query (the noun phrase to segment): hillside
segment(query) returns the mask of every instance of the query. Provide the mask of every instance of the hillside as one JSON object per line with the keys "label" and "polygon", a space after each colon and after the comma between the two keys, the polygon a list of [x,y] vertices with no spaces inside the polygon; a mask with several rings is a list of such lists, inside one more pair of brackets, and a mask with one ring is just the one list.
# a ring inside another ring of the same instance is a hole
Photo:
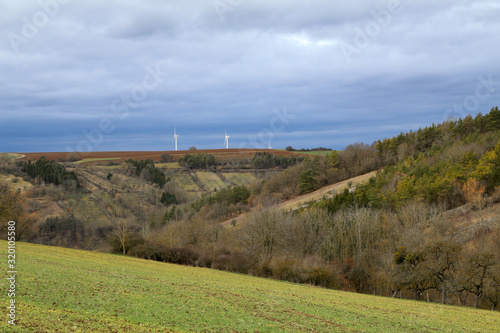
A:
{"label": "hillside", "polygon": [[[296,210],[302,207],[306,207],[310,203],[316,202],[333,197],[344,190],[350,188],[350,185],[353,189],[357,185],[364,183],[377,173],[374,171],[369,173],[346,180],[327,186],[321,188],[308,194],[301,195],[292,199],[284,201],[277,206],[284,210]],[[249,214],[245,213],[222,222],[220,224],[226,226],[237,223]],[[257,206],[254,210],[258,210]]]}
{"label": "hillside", "polygon": [[[7,326],[6,320],[0,321],[0,331],[5,332],[168,332],[213,332],[309,332],[314,331],[331,332],[492,332],[500,328],[500,314],[496,312],[343,292],[199,268],[180,266],[113,255],[17,242],[17,259],[18,281],[16,302],[18,324],[14,330]],[[7,248],[6,241],[0,241],[0,247]],[[2,275],[2,288],[6,286],[6,278]]]}
{"label": "hillside", "polygon": [[[6,233],[6,221],[15,220],[19,223],[19,240],[40,244],[123,254],[139,258],[215,269],[368,294],[390,296],[495,310],[500,306],[500,227],[497,210],[500,200],[500,111],[494,107],[489,114],[447,122],[377,141],[372,144],[358,143],[318,156],[295,155],[286,156],[277,151],[224,150],[179,152],[177,157],[167,152],[119,152],[92,154],[85,156],[61,153],[33,161],[13,161],[18,155],[0,155],[0,233]],[[238,158],[229,158],[233,152]]]}

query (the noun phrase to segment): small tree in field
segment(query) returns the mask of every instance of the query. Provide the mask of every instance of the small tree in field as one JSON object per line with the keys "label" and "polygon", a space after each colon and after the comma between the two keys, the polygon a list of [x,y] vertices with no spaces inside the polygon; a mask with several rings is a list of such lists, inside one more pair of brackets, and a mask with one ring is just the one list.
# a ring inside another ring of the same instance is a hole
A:
{"label": "small tree in field", "polygon": [[82,159],[78,153],[74,152],[70,154],[68,159],[70,162],[74,162],[79,161]]}

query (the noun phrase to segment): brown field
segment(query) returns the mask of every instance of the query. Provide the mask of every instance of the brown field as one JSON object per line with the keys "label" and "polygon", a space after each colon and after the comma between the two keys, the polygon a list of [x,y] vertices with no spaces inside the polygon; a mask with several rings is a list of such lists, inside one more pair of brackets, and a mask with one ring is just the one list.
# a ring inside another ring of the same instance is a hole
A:
{"label": "brown field", "polygon": [[[82,160],[91,159],[101,159],[101,161],[89,161],[88,164],[93,164],[105,161],[107,159],[112,159],[115,161],[123,161],[127,159],[139,160],[146,159],[151,159],[154,161],[159,161],[162,154],[169,154],[173,156],[175,160],[185,155],[190,154],[204,153],[214,155],[218,161],[224,161],[232,159],[239,159],[252,158],[255,153],[260,152],[270,152],[275,155],[286,156],[298,155],[298,154],[291,152],[277,150],[261,149],[217,149],[205,150],[201,149],[199,150],[169,151],[126,151],[104,152],[83,152],[78,154]],[[23,160],[36,160],[43,156],[50,160],[57,160],[60,158],[68,159],[71,153],[67,152],[41,152],[37,153],[21,153],[24,155]]]}

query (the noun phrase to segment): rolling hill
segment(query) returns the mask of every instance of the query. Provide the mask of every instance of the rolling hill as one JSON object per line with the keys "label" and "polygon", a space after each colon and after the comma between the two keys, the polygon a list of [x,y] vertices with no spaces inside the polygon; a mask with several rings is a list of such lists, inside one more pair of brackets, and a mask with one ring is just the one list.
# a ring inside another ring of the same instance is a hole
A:
{"label": "rolling hill", "polygon": [[[17,242],[17,260],[18,280],[16,300],[17,308],[17,327],[9,327],[5,319],[0,322],[0,331],[5,332],[187,332],[394,332],[492,332],[500,328],[500,314],[496,312],[421,302],[349,293],[206,269],[174,265],[114,255],[55,247],[51,247]],[[6,304],[6,278],[5,273],[2,277],[2,300]],[[5,241],[0,241],[0,246],[6,250],[7,245]]]}

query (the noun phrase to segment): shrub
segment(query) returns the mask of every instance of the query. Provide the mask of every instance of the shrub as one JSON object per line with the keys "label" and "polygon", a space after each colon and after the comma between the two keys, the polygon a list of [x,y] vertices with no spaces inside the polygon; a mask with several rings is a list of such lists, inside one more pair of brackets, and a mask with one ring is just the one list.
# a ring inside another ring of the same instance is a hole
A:
{"label": "shrub", "polygon": [[158,245],[146,243],[143,243],[136,246],[130,251],[129,255],[144,259],[159,261],[163,261],[164,253],[164,247]]}
{"label": "shrub", "polygon": [[294,282],[300,282],[301,278],[300,275],[300,271],[298,268],[299,261],[297,259],[290,257],[276,257],[271,260],[270,265],[272,272],[272,276],[277,279],[289,281]]}
{"label": "shrub", "polygon": [[172,194],[167,192],[163,192],[161,197],[160,202],[167,206],[174,204],[178,204],[178,202],[175,195]]}
{"label": "shrub", "polygon": [[160,157],[160,162],[165,163],[172,162],[174,159],[173,155],[169,154],[162,154]]}
{"label": "shrub", "polygon": [[242,273],[247,274],[250,268],[250,262],[246,257],[241,254],[237,253],[227,254],[220,254],[214,261],[211,266],[211,268],[216,269],[232,272]]}
{"label": "shrub", "polygon": [[123,254],[123,253],[127,254],[132,251],[139,245],[144,243],[144,239],[136,232],[131,231],[127,231],[126,236],[125,250],[123,247],[121,239],[116,235],[110,235],[108,239],[110,245],[113,253]]}
{"label": "shrub", "polygon": [[182,247],[180,248],[168,248],[163,252],[162,256],[163,261],[176,264],[187,265],[195,265],[200,255],[195,251],[189,248]]}
{"label": "shrub", "polygon": [[302,278],[299,282],[326,287],[327,288],[339,289],[341,284],[341,276],[340,271],[337,266],[330,263],[328,263],[317,257],[308,257],[303,260],[301,266],[302,274]]}
{"label": "shrub", "polygon": [[81,159],[81,157],[77,154],[79,153],[74,152],[70,154],[68,159],[70,162],[74,162],[82,160]]}

